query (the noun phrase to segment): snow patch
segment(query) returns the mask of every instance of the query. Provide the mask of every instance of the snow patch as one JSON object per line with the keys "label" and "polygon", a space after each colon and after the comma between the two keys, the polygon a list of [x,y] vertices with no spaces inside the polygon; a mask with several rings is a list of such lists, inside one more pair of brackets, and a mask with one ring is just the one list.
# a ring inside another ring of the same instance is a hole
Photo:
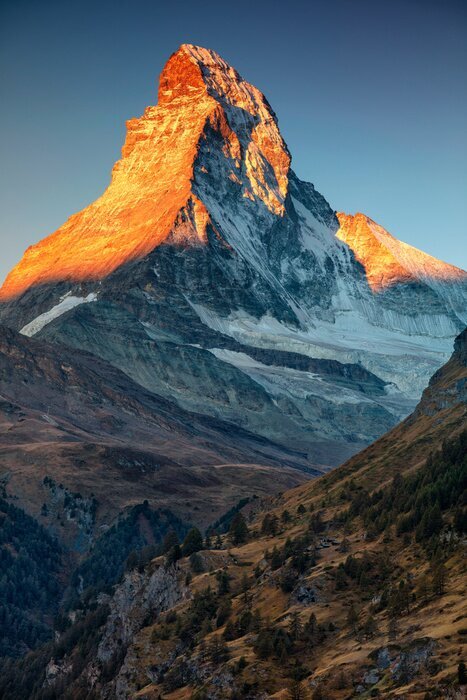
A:
{"label": "snow patch", "polygon": [[80,304],[92,302],[97,300],[97,294],[91,293],[84,297],[72,296],[70,291],[68,293],[61,297],[59,303],[47,311],[41,314],[23,327],[20,331],[21,334],[31,337],[37,333],[49,323],[61,315],[67,312]]}

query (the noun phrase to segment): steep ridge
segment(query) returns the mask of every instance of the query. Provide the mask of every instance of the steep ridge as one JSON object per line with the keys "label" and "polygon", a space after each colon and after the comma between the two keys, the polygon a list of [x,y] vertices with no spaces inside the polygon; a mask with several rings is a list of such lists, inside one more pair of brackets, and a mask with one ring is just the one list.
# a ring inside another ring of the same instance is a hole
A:
{"label": "steep ridge", "polygon": [[[7,278],[0,293],[0,321],[19,331],[92,352],[119,368],[141,385],[191,411],[230,421],[260,435],[307,452],[312,463],[336,465],[383,433],[412,410],[431,374],[448,358],[453,339],[467,320],[467,274],[399,243],[369,220],[360,226],[371,245],[362,248],[350,219],[341,222],[313,185],[300,181],[290,168],[290,155],[278,129],[277,120],[265,97],[213,51],[184,44],[168,61],[161,75],[157,107],[148,107],[141,118],[128,121],[127,139],[107,190],[95,203],[69,219],[58,231],[31,248]],[[316,371],[318,360],[331,360],[353,368],[353,377],[364,367],[369,381],[343,384],[327,371]],[[290,357],[280,365],[257,359],[259,350]],[[313,371],[290,359],[297,354],[315,361]],[[378,287],[382,269],[388,269],[392,283]],[[372,248],[371,262],[365,252]]]}
{"label": "steep ridge", "polygon": [[[380,291],[400,283],[415,283],[421,280],[430,286],[440,284],[439,289],[443,290],[443,283],[455,283],[465,279],[465,273],[460,269],[439,260],[398,240],[364,214],[357,213],[354,217],[338,211],[337,215],[340,227],[336,235],[351,248],[357,260],[363,265],[370,287],[375,291]],[[463,311],[461,305],[458,311]]]}
{"label": "steep ridge", "polygon": [[[148,392],[112,366],[93,356],[25,337],[2,326],[0,336],[0,483],[10,498],[56,534],[73,549],[87,550],[104,526],[109,526],[125,508],[148,500],[155,507],[169,508],[186,521],[206,525],[243,497],[281,489],[304,480],[303,472],[313,468],[303,456],[215,419],[188,413],[173,403]],[[79,493],[83,499],[95,499],[92,522],[82,523],[80,518],[68,517],[61,523],[52,521],[47,512],[51,495],[45,484],[47,479],[56,483],[69,495]]]}
{"label": "steep ridge", "polygon": [[18,296],[31,286],[66,280],[77,281],[101,279],[127,261],[144,257],[171,234],[174,243],[206,243],[209,213],[192,188],[197,150],[210,129],[223,141],[223,151],[232,168],[230,175],[235,183],[236,171],[244,170],[247,183],[242,196],[256,196],[273,212],[283,215],[290,158],[280,135],[273,115],[263,96],[256,88],[241,80],[239,75],[213,52],[185,44],[169,60],[161,75],[157,107],[148,107],[142,118],[127,121],[127,135],[121,159],[113,169],[112,182],[102,197],[82,212],[72,217],[54,234],[28,250],[20,264],[11,272],[2,288],[0,298],[7,299]]}
{"label": "steep ridge", "polygon": [[[229,532],[219,539],[212,536],[191,556],[170,561],[170,556],[156,558],[143,569],[126,572],[109,596],[99,596],[101,610],[108,610],[92,628],[86,608],[75,614],[74,623],[60,639],[7,669],[0,681],[0,691],[7,689],[11,700],[28,695],[33,700],[44,700],[55,693],[66,699],[91,690],[97,698],[176,700],[189,697],[253,700],[264,697],[344,700],[351,697],[462,698],[462,646],[465,633],[465,535],[467,531],[465,496],[467,472],[467,328],[456,340],[452,358],[433,377],[417,409],[409,418],[343,466],[281,495],[248,505],[230,523]],[[94,636],[82,657],[83,640],[90,638],[90,627]]]}

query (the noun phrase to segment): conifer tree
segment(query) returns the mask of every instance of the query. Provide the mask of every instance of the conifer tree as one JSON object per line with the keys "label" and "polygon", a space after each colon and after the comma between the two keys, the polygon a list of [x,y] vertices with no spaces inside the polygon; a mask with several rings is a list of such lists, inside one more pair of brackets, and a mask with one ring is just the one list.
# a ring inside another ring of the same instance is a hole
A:
{"label": "conifer tree", "polygon": [[397,617],[393,616],[392,615],[389,619],[388,628],[388,637],[389,641],[395,641],[397,638],[399,634],[399,627]]}
{"label": "conifer tree", "polygon": [[298,641],[302,635],[303,629],[298,612],[294,611],[291,616],[289,627],[289,632],[290,638],[294,641]]}
{"label": "conifer tree", "polygon": [[356,633],[358,624],[359,617],[353,603],[352,603],[348,611],[347,618],[347,624],[351,629],[354,634]]}
{"label": "conifer tree", "polygon": [[445,566],[443,562],[439,562],[435,567],[433,571],[432,579],[432,583],[433,593],[438,596],[442,596],[445,592],[447,576],[447,571]]}
{"label": "conifer tree", "polygon": [[248,539],[249,533],[248,527],[244,517],[240,512],[237,512],[232,520],[229,530],[229,537],[233,544],[236,545],[245,543]]}
{"label": "conifer tree", "polygon": [[365,621],[363,627],[363,632],[364,636],[368,639],[372,639],[378,631],[377,624],[375,618],[370,614]]}
{"label": "conifer tree", "polygon": [[287,696],[288,700],[306,700],[307,696],[307,693],[303,684],[301,681],[295,679],[291,681],[287,692]]}
{"label": "conifer tree", "polygon": [[458,665],[458,681],[459,685],[464,686],[462,685],[467,685],[467,673],[466,664],[462,661],[460,661]]}
{"label": "conifer tree", "polygon": [[179,545],[179,539],[174,529],[170,528],[167,532],[164,538],[162,546],[162,553],[167,554],[174,546]]}
{"label": "conifer tree", "polygon": [[190,529],[185,538],[182,545],[182,553],[184,557],[188,556],[203,549],[203,539],[201,533],[196,527]]}

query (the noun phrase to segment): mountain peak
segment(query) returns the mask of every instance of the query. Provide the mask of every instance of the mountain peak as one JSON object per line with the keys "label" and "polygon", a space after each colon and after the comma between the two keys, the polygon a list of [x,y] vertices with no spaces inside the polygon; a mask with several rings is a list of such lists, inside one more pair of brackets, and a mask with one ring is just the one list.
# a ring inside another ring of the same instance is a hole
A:
{"label": "mountain peak", "polygon": [[182,44],[178,50],[171,55],[164,67],[159,79],[158,104],[166,104],[180,98],[196,98],[200,92],[206,92],[206,84],[204,80],[200,64],[211,60],[208,50],[188,44]]}
{"label": "mountain peak", "polygon": [[250,114],[275,120],[275,116],[262,93],[255,87],[243,79],[237,71],[218,54],[212,50],[190,44],[182,44],[177,51],[172,54],[166,63],[160,77],[158,97],[158,105],[165,104],[181,98],[193,100],[199,99],[200,93],[206,93],[223,104],[245,109]]}
{"label": "mountain peak", "polygon": [[[213,51],[184,43],[168,60],[161,74],[157,106],[148,107],[141,117],[129,120],[121,158],[114,166],[110,185],[100,198],[82,211],[74,215],[54,233],[26,251],[21,261],[10,273],[0,291],[0,300],[6,301],[20,295],[30,287],[64,281],[76,282],[102,279],[126,262],[144,257],[165,241],[175,244],[206,244],[211,217],[202,195],[206,188],[218,192],[222,189],[219,180],[224,177],[236,191],[231,195],[239,200],[238,209],[247,206],[247,200],[267,209],[274,216],[283,217],[288,186],[290,155],[278,129],[276,118],[267,101],[259,90],[242,79],[238,73]],[[209,164],[200,165],[200,154],[203,149],[211,154]],[[195,187],[196,173],[200,182]]]}
{"label": "mountain peak", "polygon": [[423,281],[427,283],[466,281],[467,273],[459,268],[439,260],[397,239],[365,214],[358,212],[354,215],[337,212],[340,227],[336,235],[351,248],[356,258],[364,267],[368,283],[374,292],[380,292],[397,284]]}

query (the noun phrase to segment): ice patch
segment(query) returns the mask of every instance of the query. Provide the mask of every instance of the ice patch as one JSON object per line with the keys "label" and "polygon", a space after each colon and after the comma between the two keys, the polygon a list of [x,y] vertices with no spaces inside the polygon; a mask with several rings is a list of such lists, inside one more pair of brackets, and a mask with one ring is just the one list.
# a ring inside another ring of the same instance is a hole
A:
{"label": "ice patch", "polygon": [[92,302],[97,300],[97,296],[95,293],[91,293],[84,297],[72,296],[70,292],[61,297],[59,303],[47,311],[41,314],[23,327],[20,331],[21,334],[31,337],[40,331],[46,325],[56,318],[72,309],[80,304]]}
{"label": "ice patch", "polygon": [[244,345],[294,352],[319,359],[333,359],[346,363],[359,363],[385,381],[395,383],[398,390],[403,392],[407,398],[418,400],[430,377],[448,358],[452,350],[452,340],[448,338],[431,337],[428,344],[426,336],[405,334],[388,328],[372,326],[365,318],[353,311],[336,314],[335,324],[319,320],[314,327],[293,328],[268,315],[256,319],[244,312],[237,311],[224,318],[205,306],[189,302],[202,322],[210,328],[233,338]]}

